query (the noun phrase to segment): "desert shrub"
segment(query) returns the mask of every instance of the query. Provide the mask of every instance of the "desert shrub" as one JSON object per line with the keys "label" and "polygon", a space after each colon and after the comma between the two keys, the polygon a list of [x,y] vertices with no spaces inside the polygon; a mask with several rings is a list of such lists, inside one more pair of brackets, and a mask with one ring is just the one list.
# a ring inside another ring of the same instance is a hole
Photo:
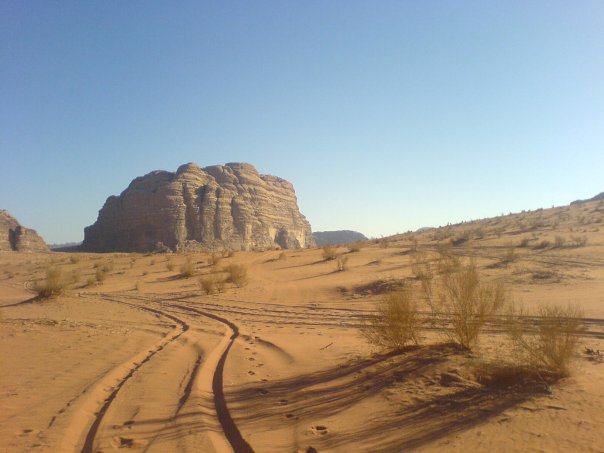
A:
{"label": "desert shrub", "polygon": [[451,339],[464,348],[470,350],[476,345],[481,331],[489,317],[501,309],[508,295],[501,283],[484,283],[474,262],[471,262],[467,265],[460,264],[458,269],[446,272],[442,274],[439,288],[433,292],[432,285],[426,285],[425,291],[435,319],[442,323]]}
{"label": "desert shrub", "polygon": [[585,236],[571,236],[571,245],[574,247],[582,247],[587,245],[588,241],[587,237]]}
{"label": "desert shrub", "polygon": [[233,263],[224,268],[224,270],[227,274],[226,282],[232,283],[238,287],[244,287],[248,282],[247,267],[243,265]]}
{"label": "desert shrub", "polygon": [[566,243],[566,239],[564,236],[556,235],[554,239],[554,248],[560,248],[564,247]]}
{"label": "desert shrub", "polygon": [[322,256],[325,261],[332,260],[336,259],[338,256],[336,247],[330,245],[326,245],[322,247]]}
{"label": "desert shrub", "polygon": [[100,267],[97,267],[95,272],[95,276],[96,282],[100,284],[104,282],[105,281],[107,276],[107,272],[102,269],[104,268]]}
{"label": "desert shrub", "polygon": [[195,272],[195,266],[190,256],[187,256],[185,262],[181,265],[180,270],[180,276],[183,278],[188,278],[193,276]]}
{"label": "desert shrub", "polygon": [[369,317],[361,329],[361,333],[370,343],[382,348],[395,349],[400,349],[410,343],[418,344],[421,322],[417,310],[417,304],[410,289],[388,293],[378,304],[376,314]]}
{"label": "desert shrub", "polygon": [[528,238],[522,238],[518,246],[522,248],[524,248],[528,246],[530,241],[530,239]]}
{"label": "desert shrub", "polygon": [[222,258],[223,257],[221,257],[215,253],[210,254],[209,263],[212,266],[217,266],[220,262]]}
{"label": "desert shrub", "polygon": [[530,325],[522,311],[513,311],[510,320],[510,334],[520,360],[534,367],[538,367],[564,375],[568,374],[569,364],[577,347],[582,326],[581,319],[582,313],[580,309],[572,305],[566,307],[554,306],[541,306],[538,311],[536,317],[530,318]]}
{"label": "desert shrub", "polygon": [[503,264],[508,264],[513,262],[517,260],[517,255],[514,247],[508,247],[506,250],[501,262]]}
{"label": "desert shrub", "polygon": [[174,264],[172,260],[170,258],[166,263],[166,269],[169,271],[173,271],[174,269]]}
{"label": "desert shrub", "polygon": [[348,264],[347,266],[348,258],[347,256],[346,256],[341,255],[337,257],[336,262],[336,270],[339,271],[344,271],[348,269]]}
{"label": "desert shrub", "polygon": [[362,245],[364,245],[360,242],[356,242],[349,245],[349,250],[351,253],[355,253],[360,251],[362,249]]}
{"label": "desert shrub", "polygon": [[216,292],[222,292],[224,285],[224,280],[216,275],[211,275],[203,277],[198,279],[199,288],[208,295],[212,294]]}
{"label": "desert shrub", "polygon": [[67,286],[67,281],[64,277],[61,268],[57,267],[53,267],[46,270],[46,278],[44,282],[39,282],[34,286],[34,290],[40,298],[46,298],[56,296],[62,294]]}

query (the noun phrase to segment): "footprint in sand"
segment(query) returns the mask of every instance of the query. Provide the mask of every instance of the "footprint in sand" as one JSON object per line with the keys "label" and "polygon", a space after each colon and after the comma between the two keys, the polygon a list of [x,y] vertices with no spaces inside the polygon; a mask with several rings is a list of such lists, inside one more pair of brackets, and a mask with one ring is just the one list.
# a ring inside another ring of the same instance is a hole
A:
{"label": "footprint in sand", "polygon": [[316,434],[320,435],[324,435],[328,433],[328,430],[326,426],[321,425],[318,425],[311,427],[311,431]]}

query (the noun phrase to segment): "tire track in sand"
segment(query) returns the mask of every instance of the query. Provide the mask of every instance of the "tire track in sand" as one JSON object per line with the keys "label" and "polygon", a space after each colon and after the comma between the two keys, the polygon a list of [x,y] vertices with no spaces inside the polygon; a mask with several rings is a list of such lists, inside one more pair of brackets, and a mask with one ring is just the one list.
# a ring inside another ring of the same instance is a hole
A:
{"label": "tire track in sand", "polygon": [[[99,294],[94,297],[111,302],[124,304],[134,308],[143,310],[170,319],[176,323],[176,327],[158,342],[147,350],[136,355],[129,361],[113,369],[98,382],[90,392],[92,396],[84,402],[84,406],[78,412],[85,412],[94,414],[94,418],[89,426],[80,453],[92,453],[96,435],[105,414],[121,388],[135,373],[139,369],[158,353],[189,329],[189,325],[184,321],[174,316],[153,308],[128,303]],[[76,421],[71,423],[69,430],[78,432],[75,438],[79,440],[82,436],[82,432],[86,430],[87,418],[78,417]],[[106,394],[105,387],[112,388],[111,392],[104,398],[102,406],[98,408],[98,398],[93,397],[102,392]],[[74,450],[66,445],[67,439],[74,439],[72,436],[65,436],[66,440],[62,446],[61,451]]]}

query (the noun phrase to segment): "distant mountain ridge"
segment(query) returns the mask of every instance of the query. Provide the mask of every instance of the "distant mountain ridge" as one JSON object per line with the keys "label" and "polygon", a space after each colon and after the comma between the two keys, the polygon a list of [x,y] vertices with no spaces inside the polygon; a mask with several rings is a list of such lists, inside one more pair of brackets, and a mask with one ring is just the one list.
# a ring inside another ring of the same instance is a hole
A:
{"label": "distant mountain ridge", "polygon": [[313,236],[315,241],[318,246],[327,245],[343,244],[366,240],[368,239],[366,236],[359,232],[354,231],[350,230],[338,230],[334,231],[327,231],[313,232]]}
{"label": "distant mountain ridge", "polygon": [[604,200],[604,192],[602,192],[597,195],[589,199],[581,200],[576,200],[570,203],[572,205],[580,204],[590,202]]}

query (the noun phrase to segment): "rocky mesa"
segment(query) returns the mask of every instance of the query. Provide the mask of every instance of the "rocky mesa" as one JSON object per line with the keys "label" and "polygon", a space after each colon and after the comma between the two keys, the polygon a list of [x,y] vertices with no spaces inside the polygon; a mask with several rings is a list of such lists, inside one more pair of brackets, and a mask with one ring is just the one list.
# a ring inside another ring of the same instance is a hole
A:
{"label": "rocky mesa", "polygon": [[0,251],[17,251],[40,252],[50,251],[44,240],[39,236],[35,230],[23,227],[20,223],[5,210],[0,210]]}
{"label": "rocky mesa", "polygon": [[310,224],[299,211],[293,185],[280,177],[259,174],[252,165],[245,163],[230,163],[202,168],[192,162],[179,167],[176,172],[156,171],[135,179],[119,196],[110,196],[100,211],[96,223],[86,228],[84,241],[81,248],[88,251],[106,252],[110,251],[143,252],[169,248],[173,250],[201,249],[214,250],[225,249],[238,250],[269,249],[277,246],[288,249],[309,247],[314,245]]}

